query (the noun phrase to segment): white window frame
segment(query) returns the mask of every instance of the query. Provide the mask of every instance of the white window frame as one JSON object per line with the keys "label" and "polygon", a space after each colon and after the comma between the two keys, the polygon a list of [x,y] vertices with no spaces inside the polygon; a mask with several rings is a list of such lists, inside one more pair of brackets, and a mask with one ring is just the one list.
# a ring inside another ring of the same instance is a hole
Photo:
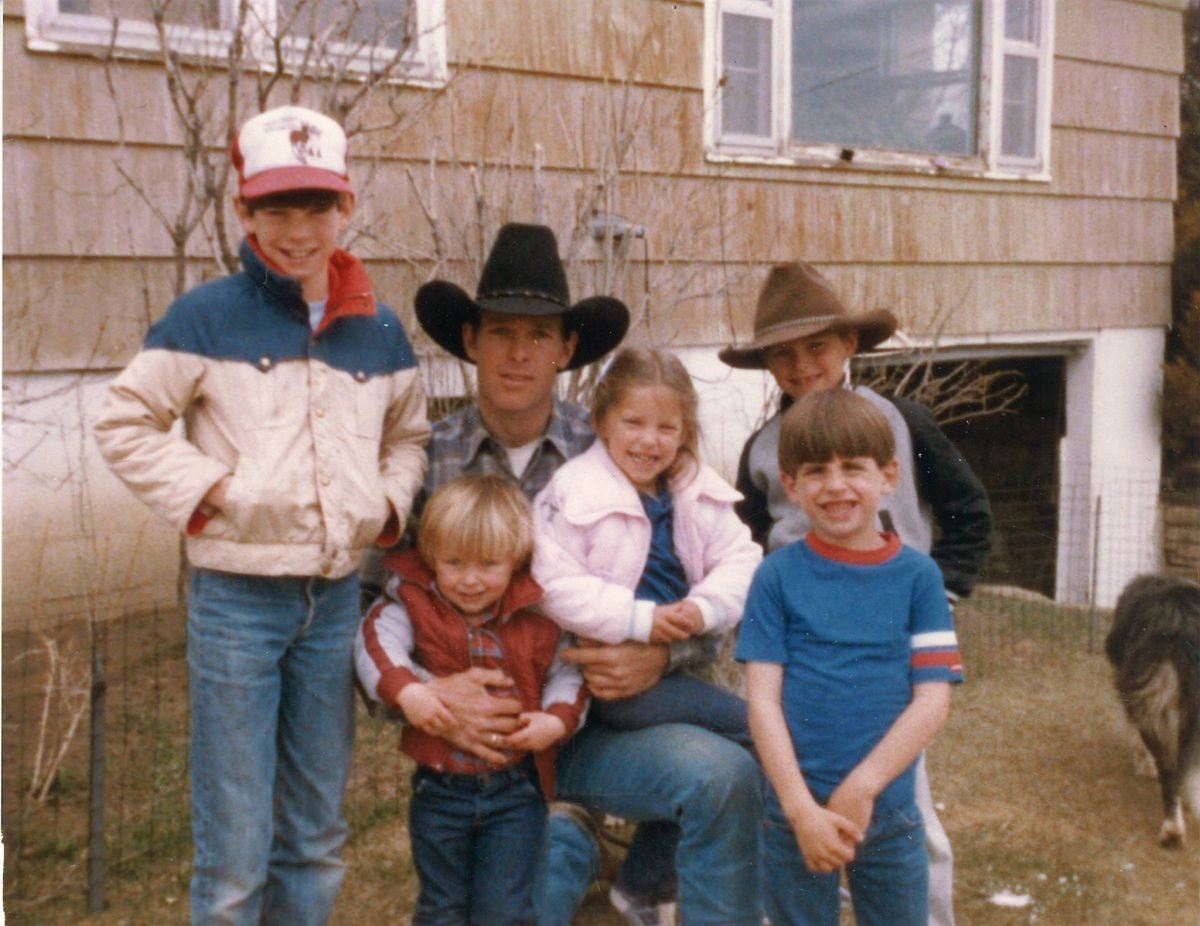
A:
{"label": "white window frame", "polygon": [[[710,139],[720,139],[721,150],[726,153],[768,157],[780,153],[778,139],[786,137],[788,108],[779,106],[779,101],[791,99],[786,89],[790,86],[790,57],[787,53],[786,38],[790,33],[790,2],[767,0],[709,0],[706,4],[705,61],[718,62],[718,66],[705,69],[705,136]],[[720,79],[724,67],[719,64],[724,41],[725,15],[736,15],[768,22],[771,29],[770,136],[725,132],[721,126]]]}
{"label": "white window frame", "polygon": [[[978,58],[978,154],[967,155],[856,148],[848,161],[843,146],[836,144],[809,144],[791,138],[791,63],[790,45],[792,0],[705,0],[704,128],[707,157],[712,161],[780,164],[866,170],[893,170],[906,172],[1049,181],[1050,165],[1054,0],[1040,0],[1039,43],[1006,41],[1003,23],[1005,0],[980,0],[981,47]],[[771,26],[771,134],[765,137],[723,132],[721,125],[723,15],[734,14],[767,20]],[[1035,154],[1032,158],[1007,157],[1000,154],[1004,53],[1038,58],[1038,76]]]}
{"label": "white window frame", "polygon": [[[1037,42],[1030,42],[1007,39],[1004,28],[1004,0],[991,0],[987,5],[984,34],[984,47],[991,54],[990,73],[997,78],[991,81],[988,110],[981,112],[981,119],[986,115],[989,121],[989,129],[986,136],[992,148],[992,164],[998,171],[1048,177],[1053,52],[1053,16],[1054,0],[1039,0],[1040,17],[1037,26]],[[1006,55],[1033,58],[1038,64],[1037,111],[1036,115],[1034,155],[1029,158],[1006,155],[1000,150],[1002,135],[1004,59]]]}
{"label": "white window frame", "polygon": [[[26,45],[32,51],[57,52],[95,51],[112,47],[117,54],[135,57],[153,56],[160,53],[158,31],[149,20],[119,20],[114,42],[113,21],[105,15],[60,13],[58,0],[25,0]],[[418,85],[440,87],[447,82],[445,0],[411,0],[416,10],[418,30],[395,71],[395,80]],[[237,0],[220,0],[222,22],[231,24],[228,28],[210,29],[169,24],[165,30],[172,48],[184,56],[220,62],[227,57],[232,37],[232,25],[236,20]],[[252,11],[247,20],[245,37],[253,55],[271,68],[271,56],[258,53],[268,41],[269,31],[275,26],[276,0],[250,0]],[[336,55],[341,50],[351,55],[348,71],[366,73],[380,66],[380,62],[396,52],[386,45],[339,49],[335,44],[329,50]],[[291,41],[292,61],[298,65],[303,61],[304,40]]]}

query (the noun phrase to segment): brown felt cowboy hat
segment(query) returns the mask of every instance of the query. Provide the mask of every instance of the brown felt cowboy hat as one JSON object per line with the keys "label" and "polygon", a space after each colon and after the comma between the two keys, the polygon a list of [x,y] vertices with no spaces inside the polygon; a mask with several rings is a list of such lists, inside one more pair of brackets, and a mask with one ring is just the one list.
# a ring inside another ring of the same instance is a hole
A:
{"label": "brown felt cowboy hat", "polygon": [[719,353],[719,358],[728,365],[741,369],[766,369],[766,348],[824,331],[857,332],[859,352],[869,351],[892,335],[897,327],[897,319],[886,309],[851,316],[827,280],[810,264],[799,261],[772,267],[759,295],[755,314],[753,341],[743,346],[728,346]]}
{"label": "brown felt cowboy hat", "polygon": [[565,273],[552,229],[541,225],[513,224],[504,225],[497,235],[482,272],[474,300],[458,285],[444,280],[433,280],[421,286],[414,297],[417,321],[436,343],[458,358],[471,362],[464,349],[462,331],[465,322],[477,323],[482,310],[499,313],[537,316],[562,315],[564,334],[576,333],[579,340],[567,369],[575,369],[599,359],[620,343],[629,326],[629,312],[622,301],[608,296],[591,296],[572,305]]}

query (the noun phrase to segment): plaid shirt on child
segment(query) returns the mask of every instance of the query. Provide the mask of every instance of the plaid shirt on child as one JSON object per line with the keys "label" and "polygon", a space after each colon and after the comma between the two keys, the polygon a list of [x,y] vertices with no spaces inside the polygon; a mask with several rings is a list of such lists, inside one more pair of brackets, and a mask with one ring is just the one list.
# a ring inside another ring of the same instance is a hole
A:
{"label": "plaid shirt on child", "polygon": [[[464,618],[467,625],[470,666],[501,670],[508,674],[508,661],[498,634],[490,625],[495,617],[490,613],[475,619]],[[444,770],[454,773],[481,775],[512,764],[516,754],[513,750],[499,750],[509,758],[503,765],[494,765],[471,753],[456,749],[451,752]],[[514,686],[503,688],[489,687],[489,693],[500,698],[519,698],[518,692]]]}

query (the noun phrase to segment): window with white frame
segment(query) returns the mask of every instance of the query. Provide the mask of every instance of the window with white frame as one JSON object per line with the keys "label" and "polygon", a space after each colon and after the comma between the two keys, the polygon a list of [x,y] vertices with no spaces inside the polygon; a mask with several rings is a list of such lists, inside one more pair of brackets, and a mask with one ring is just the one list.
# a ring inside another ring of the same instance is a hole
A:
{"label": "window with white frame", "polygon": [[160,41],[156,18],[161,18],[165,35],[173,48],[189,56],[224,59],[240,20],[248,54],[273,65],[277,38],[286,63],[312,67],[314,48],[325,58],[339,57],[351,70],[377,70],[385,66],[398,80],[437,85],[445,82],[445,0],[272,0],[25,0],[27,44],[31,49],[45,51],[108,48],[123,54],[155,54]]}
{"label": "window with white frame", "polygon": [[952,169],[1009,175],[1043,174],[1047,171],[1052,44],[1053,0],[708,0],[709,81],[709,146],[716,155],[763,155],[806,163],[843,162],[900,167]]}

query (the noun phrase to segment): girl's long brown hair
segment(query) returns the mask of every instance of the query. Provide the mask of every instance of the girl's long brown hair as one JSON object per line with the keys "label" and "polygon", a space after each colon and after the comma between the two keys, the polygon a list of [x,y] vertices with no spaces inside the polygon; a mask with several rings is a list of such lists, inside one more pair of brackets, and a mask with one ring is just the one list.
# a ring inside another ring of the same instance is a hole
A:
{"label": "girl's long brown hair", "polygon": [[628,390],[640,387],[661,387],[670,391],[678,400],[683,422],[683,440],[675,460],[666,472],[667,479],[672,483],[682,476],[690,476],[699,466],[700,429],[698,415],[699,400],[690,375],[683,363],[673,353],[648,348],[628,347],[619,351],[611,361],[594,391],[591,407],[593,426],[597,427],[607,412],[618,403]]}

